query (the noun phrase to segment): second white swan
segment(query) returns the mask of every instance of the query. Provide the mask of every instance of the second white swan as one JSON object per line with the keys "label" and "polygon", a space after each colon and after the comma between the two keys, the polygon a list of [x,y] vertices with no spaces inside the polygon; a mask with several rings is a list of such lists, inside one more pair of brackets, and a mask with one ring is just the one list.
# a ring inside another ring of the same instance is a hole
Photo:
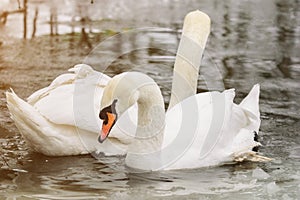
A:
{"label": "second white swan", "polygon": [[113,77],[108,83],[104,90],[101,105],[100,117],[103,121],[101,133],[99,137],[99,142],[104,143],[116,121],[122,118],[122,114],[129,108],[137,102],[138,108],[138,126],[135,134],[135,138],[129,146],[128,152],[126,158],[126,165],[132,168],[144,170],[159,170],[195,168],[222,164],[230,162],[249,160],[254,161],[264,161],[269,159],[259,155],[251,149],[261,144],[254,140],[260,126],[259,99],[259,85],[255,85],[246,98],[238,105],[233,103],[235,93],[234,89],[226,90],[222,93],[218,92],[208,92],[195,95],[188,98],[176,105],[165,114],[164,101],[158,86],[149,76],[136,72],[128,72]]}

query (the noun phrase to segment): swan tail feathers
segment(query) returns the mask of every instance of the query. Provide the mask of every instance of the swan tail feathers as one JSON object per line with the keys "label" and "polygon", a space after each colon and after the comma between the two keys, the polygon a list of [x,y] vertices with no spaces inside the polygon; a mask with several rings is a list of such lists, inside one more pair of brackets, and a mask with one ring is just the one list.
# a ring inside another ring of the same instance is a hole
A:
{"label": "swan tail feathers", "polygon": [[9,91],[7,91],[6,94],[7,106],[10,113],[10,115],[19,131],[27,143],[27,144],[33,148],[36,146],[34,145],[40,142],[38,138],[34,136],[35,132],[34,133],[33,129],[36,129],[36,123],[33,123],[29,117],[30,115],[27,118],[26,115],[31,106],[24,101],[15,94],[13,90]]}
{"label": "swan tail feathers", "polygon": [[45,129],[42,127],[48,127],[48,129],[47,130],[51,127],[50,126],[49,122],[32,106],[19,97],[13,92],[11,92],[7,91],[6,94],[7,106],[10,113],[11,117],[15,123],[19,131],[28,144],[33,147],[40,144],[43,144],[43,139],[47,138],[55,136],[51,133],[51,131],[42,131]]}
{"label": "swan tail feathers", "polygon": [[32,106],[19,97],[12,90],[6,92],[7,107],[8,107],[11,117],[15,123],[16,126],[26,142],[32,149],[43,154],[50,156],[75,155],[84,154],[88,153],[87,149],[83,146],[80,140],[76,134],[74,134],[74,128],[64,125],[60,125],[64,128],[64,132],[57,135],[58,131],[53,125]]}
{"label": "swan tail feathers", "polygon": [[246,110],[252,113],[256,116],[258,117],[260,116],[259,107],[259,102],[260,86],[261,85],[257,84],[253,86],[253,87],[247,96],[244,98],[240,104],[241,107]]}
{"label": "swan tail feathers", "polygon": [[19,130],[21,125],[23,128],[26,123],[32,125],[31,128],[38,126],[38,124],[37,120],[38,120],[40,124],[42,122],[41,117],[35,117],[33,116],[37,116],[36,110],[29,104],[16,95],[17,94],[12,91],[7,91],[6,94],[7,106],[10,112],[11,117],[15,122]]}

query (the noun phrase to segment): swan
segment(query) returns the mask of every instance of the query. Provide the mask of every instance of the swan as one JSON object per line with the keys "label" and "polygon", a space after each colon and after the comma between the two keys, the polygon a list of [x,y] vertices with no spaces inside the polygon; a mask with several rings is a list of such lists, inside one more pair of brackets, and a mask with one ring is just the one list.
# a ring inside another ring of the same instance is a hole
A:
{"label": "swan", "polygon": [[258,84],[254,86],[246,98],[238,105],[233,102],[235,94],[235,90],[231,89],[220,92],[212,92],[200,93],[187,98],[175,105],[165,113],[164,101],[159,87],[152,78],[144,74],[137,72],[127,72],[115,76],[109,81],[104,90],[101,102],[101,110],[99,114],[100,119],[103,120],[101,132],[98,139],[99,143],[105,144],[105,140],[108,136],[112,128],[117,121],[122,118],[123,113],[135,103],[138,107],[138,122],[134,139],[128,147],[128,151],[125,160],[126,166],[139,170],[147,170],[152,171],[163,170],[186,169],[213,166],[228,163],[248,160],[253,161],[266,161],[270,159],[257,154],[253,149],[261,144],[255,139],[260,125],[259,100],[259,92],[260,88]]}
{"label": "swan", "polygon": [[[7,106],[10,112],[12,118],[27,144],[35,151],[50,156],[59,156],[72,155],[87,154],[98,149],[93,141],[101,123],[97,121],[93,122],[93,116],[97,116],[96,111],[99,110],[99,102],[102,96],[103,89],[110,78],[102,73],[93,70],[90,66],[83,64],[79,64],[68,70],[72,73],[63,74],[57,77],[49,86],[39,90],[28,97],[27,102],[18,97],[13,90],[6,92]],[[95,102],[93,106],[88,106],[83,102],[84,107],[75,110],[75,106],[82,100],[81,94],[86,95],[87,98],[92,97],[95,99],[89,100],[83,98],[83,101]],[[103,151],[108,154],[123,154],[116,149],[113,149],[113,146],[99,147],[98,151]],[[89,115],[83,111],[87,110],[93,110]],[[79,90],[85,88],[84,92],[75,90]],[[94,95],[89,95],[90,92]],[[77,93],[77,98],[75,92]]]}
{"label": "swan", "polygon": [[[133,137],[130,133],[135,133],[137,111],[136,107],[129,109],[122,119],[118,120],[118,122],[110,132],[110,135],[105,144],[99,145],[97,139],[102,121],[98,120],[98,114],[100,110],[100,101],[102,97],[103,89],[111,78],[102,73],[93,70],[90,66],[83,64],[79,64],[71,68],[68,73],[58,76],[49,86],[35,92],[27,98],[27,102],[18,97],[16,93],[12,90],[6,92],[7,106],[10,112],[12,118],[27,144],[35,151],[50,156],[60,156],[86,154],[96,151],[97,153],[101,152],[107,155],[124,155]],[[194,11],[187,14],[184,21],[182,37],[175,60],[174,69],[174,77],[171,97],[173,106],[187,97],[195,94],[197,83],[198,72],[202,56],[210,30],[210,19],[205,13],[198,11]],[[192,46],[194,51],[189,52]]]}

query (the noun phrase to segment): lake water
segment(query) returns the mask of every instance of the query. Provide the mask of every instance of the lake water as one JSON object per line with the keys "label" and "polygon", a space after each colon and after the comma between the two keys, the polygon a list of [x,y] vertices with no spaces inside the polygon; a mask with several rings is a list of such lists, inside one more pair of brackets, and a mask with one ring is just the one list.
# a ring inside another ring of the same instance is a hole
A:
{"label": "lake water", "polygon": [[[35,8],[39,8],[39,15],[36,35],[35,39],[22,40],[22,14],[9,15],[7,24],[0,27],[0,154],[0,199],[173,199],[300,199],[300,105],[300,1],[294,0],[204,1],[191,0],[183,1],[168,0],[153,2],[143,0],[139,1],[127,0],[94,0],[94,5],[87,1],[69,1],[56,1],[51,5],[41,1],[32,1],[28,6],[28,39],[31,35],[32,23]],[[141,71],[155,79],[161,88],[167,105],[169,100],[172,71],[176,51],[180,38],[184,14],[196,9],[204,11],[212,18],[212,31],[208,41],[199,75],[198,92],[213,90],[222,90],[234,87],[237,93],[236,102],[240,102],[254,84],[261,83],[260,107],[262,123],[260,128],[261,154],[275,159],[268,163],[245,163],[201,169],[151,173],[132,173],[126,168],[122,157],[100,157],[97,161],[93,156],[49,157],[32,152],[20,135],[9,116],[6,105],[4,92],[11,87],[24,99],[37,89],[47,86],[58,75],[64,72],[75,64],[85,62],[111,76],[124,71]],[[81,22],[70,23],[71,18],[76,19],[81,16],[88,16],[92,21],[84,26],[89,36],[90,48],[87,42],[80,43]],[[50,37],[49,19],[51,7],[58,13],[58,35]],[[12,1],[6,4],[2,3],[0,9],[6,8],[15,9],[16,2]],[[118,37],[109,38],[114,32],[127,31]],[[72,30],[73,23],[75,34],[69,34]]]}

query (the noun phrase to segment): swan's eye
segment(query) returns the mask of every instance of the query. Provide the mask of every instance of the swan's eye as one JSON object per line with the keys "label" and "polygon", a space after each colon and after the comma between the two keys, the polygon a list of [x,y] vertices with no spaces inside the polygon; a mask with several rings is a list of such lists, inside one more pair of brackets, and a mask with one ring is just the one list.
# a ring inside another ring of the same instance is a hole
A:
{"label": "swan's eye", "polygon": [[107,112],[109,111],[107,111],[103,109],[103,110],[100,111],[99,116],[100,119],[103,120],[103,124],[107,124],[108,123],[108,119]]}
{"label": "swan's eye", "polygon": [[106,117],[106,112],[102,110],[101,110],[99,114],[99,118],[102,120],[104,120]]}
{"label": "swan's eye", "polygon": [[104,120],[103,124],[104,123],[107,123],[108,118],[107,113],[109,113],[117,115],[115,107],[117,102],[117,100],[115,99],[112,104],[102,109],[99,114],[99,118],[102,120]]}

